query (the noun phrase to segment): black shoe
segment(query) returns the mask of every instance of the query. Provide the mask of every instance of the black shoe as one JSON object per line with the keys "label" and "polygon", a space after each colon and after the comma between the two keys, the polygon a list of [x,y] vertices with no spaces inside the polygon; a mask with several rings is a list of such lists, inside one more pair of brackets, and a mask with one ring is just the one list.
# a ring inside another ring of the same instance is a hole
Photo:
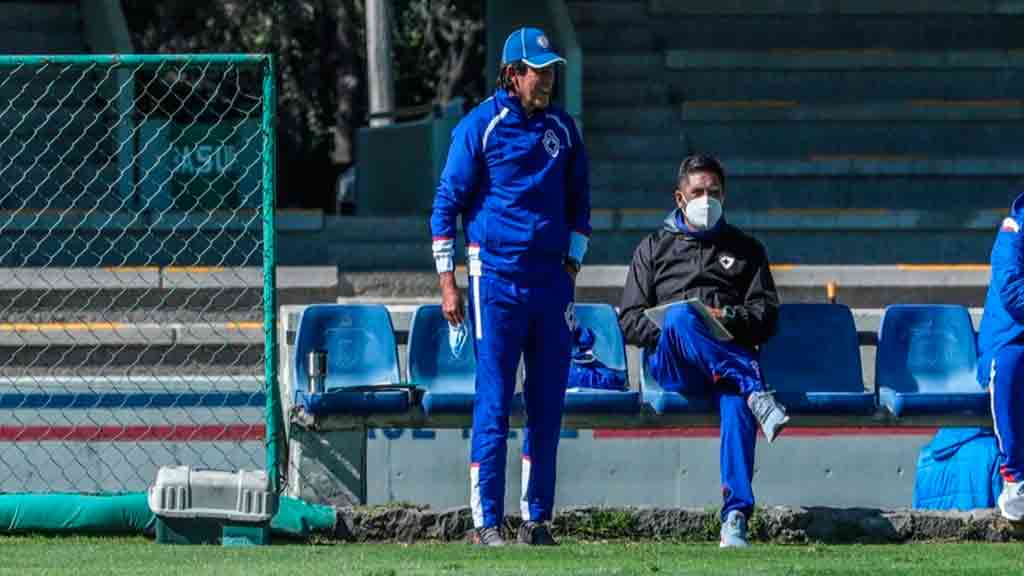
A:
{"label": "black shoe", "polygon": [[553,537],[547,525],[543,523],[535,522],[525,522],[519,527],[517,541],[522,544],[537,546],[558,546],[558,542]]}
{"label": "black shoe", "polygon": [[503,546],[506,544],[500,532],[499,528],[495,527],[490,527],[486,528],[474,529],[473,540],[473,544],[480,546],[486,546],[490,547],[495,546]]}

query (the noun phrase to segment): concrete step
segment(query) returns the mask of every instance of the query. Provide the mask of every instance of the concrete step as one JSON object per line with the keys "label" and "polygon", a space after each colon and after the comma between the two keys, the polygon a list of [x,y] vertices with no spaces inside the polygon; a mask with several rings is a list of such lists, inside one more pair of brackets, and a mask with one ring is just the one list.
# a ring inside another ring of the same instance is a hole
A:
{"label": "concrete step", "polygon": [[663,54],[653,53],[589,54],[584,63],[585,70],[584,97],[588,107],[607,105],[632,106],[665,105],[683,101],[756,100],[806,101],[909,100],[1014,100],[1024,89],[1024,52],[1010,51],[911,52],[899,51],[854,51],[842,50],[796,51],[779,50],[759,52],[712,51],[668,51]]}
{"label": "concrete step", "polygon": [[14,55],[59,54],[81,54],[89,51],[80,32],[42,29],[31,30],[19,29],[15,30],[7,29],[0,37],[0,51],[5,54]]}
{"label": "concrete step", "polygon": [[[726,218],[764,240],[774,261],[792,264],[826,264],[973,263],[987,259],[994,233],[1005,214],[1005,207],[964,213],[953,211],[942,213],[896,210],[780,210],[761,212],[730,210]],[[395,269],[428,270],[432,267],[428,227],[416,219],[396,219],[386,230],[403,228],[402,239],[389,242],[386,236],[380,235],[372,242],[353,238],[343,246],[347,249],[330,252],[329,256],[344,272],[379,269],[381,259],[387,257]],[[593,233],[587,259],[589,264],[622,264],[628,262],[637,244],[650,233],[659,228],[666,210],[595,211],[592,217]],[[418,227],[420,231],[418,241],[404,235]]]}
{"label": "concrete step", "polygon": [[[852,307],[881,308],[892,303],[948,303],[979,307],[983,305],[990,271],[988,266],[976,264],[954,265],[943,264],[878,266],[872,265],[856,266],[774,264],[771,269],[783,302],[821,302],[826,300],[828,283],[835,284],[840,302]],[[343,283],[360,287],[359,296],[339,298],[339,302],[381,303],[389,306],[396,331],[407,330],[415,305],[439,303],[436,274],[431,271],[411,272],[383,272],[379,271],[349,272],[342,275]],[[577,281],[577,300],[583,302],[606,302],[618,307],[628,267],[626,263],[614,265],[591,264],[584,267]],[[464,288],[467,284],[465,269],[460,267],[456,273],[458,284]],[[878,330],[877,320],[864,330]]]}
{"label": "concrete step", "polygon": [[0,3],[0,29],[4,30],[5,34],[13,30],[30,31],[44,31],[52,33],[74,34],[81,33],[81,16],[79,2],[5,2]]}
{"label": "concrete step", "polygon": [[1008,0],[995,2],[971,0],[913,0],[895,3],[884,0],[788,0],[784,2],[769,0],[690,0],[683,2],[672,0],[648,0],[647,5],[651,14],[664,17],[676,17],[711,14],[730,15],[752,14],[763,15],[796,14],[877,15],[915,15],[938,14],[1010,16],[1024,14],[1024,3],[1019,0]]}
{"label": "concrete step", "polygon": [[585,136],[589,155],[604,161],[653,161],[663,159],[677,159],[695,151],[713,151],[724,156],[779,158],[824,158],[840,156],[867,156],[903,158],[954,157],[960,155],[970,155],[995,159],[1017,159],[1024,153],[1024,122],[995,121],[970,123],[906,122],[817,122],[713,123],[685,122],[680,130],[672,130],[667,127],[658,132],[587,130]]}
{"label": "concrete step", "polygon": [[[896,264],[928,264],[936,262],[955,264],[966,264],[982,261],[989,256],[995,230],[979,231],[926,230],[922,231],[844,230],[813,230],[809,231],[789,230],[754,231],[754,235],[764,243],[772,261],[781,263],[825,265],[834,264],[861,265]],[[588,261],[597,264],[622,264],[627,262],[636,246],[649,232],[627,230],[593,234]]]}
{"label": "concrete step", "polygon": [[880,49],[903,50],[982,49],[1012,49],[1022,47],[1018,31],[1024,19],[1021,15],[961,14],[833,14],[811,13],[762,14],[752,13],[726,14],[711,13],[672,17],[616,6],[615,10],[602,10],[601,6],[577,10],[587,15],[575,19],[578,39],[586,54],[609,52],[630,52],[671,49],[743,50],[762,49]]}
{"label": "concrete step", "polygon": [[[856,209],[887,208],[922,210],[953,213],[963,210],[974,210],[980,206],[990,208],[1007,207],[1024,187],[1024,176],[970,176],[958,177],[936,176],[837,176],[785,178],[765,177],[734,177],[729,172],[730,167],[727,163],[727,205],[748,210],[761,210],[802,208],[823,209],[841,207]],[[672,195],[678,162],[666,163],[648,174],[636,169],[634,180],[628,177],[600,180],[596,171],[592,181],[591,202],[596,209],[640,209],[659,208],[667,210],[674,206]],[[613,174],[612,170],[601,169],[602,174]]]}
{"label": "concrete step", "polygon": [[[933,182],[939,186],[938,190],[962,191],[973,184],[990,205],[985,207],[1008,206],[1009,202],[997,202],[1016,193],[1024,179],[1024,167],[1011,159],[923,158],[859,156],[855,155],[776,159],[768,158],[721,158],[726,171],[730,193],[743,194],[752,199],[758,190],[765,190],[771,206],[788,190],[797,198],[819,198],[812,207],[820,207],[827,194],[840,193],[839,198],[851,198],[863,190],[867,196],[852,205],[860,207],[902,206],[901,186],[907,184],[908,207],[932,206],[931,202],[919,198]],[[605,161],[596,157],[591,163],[591,183],[599,198],[620,197],[611,204],[595,202],[595,206],[630,207],[631,199],[670,194],[675,187],[681,154],[675,158],[649,162]],[[881,190],[870,191],[877,186],[898,193],[888,199],[880,195]],[[952,206],[961,205],[957,199],[946,197]]]}
{"label": "concrete step", "polygon": [[[116,164],[116,159],[101,163],[82,160],[77,163],[47,162],[24,159],[32,164],[15,163],[0,167],[0,209],[7,210],[34,209],[57,210],[100,210],[115,211],[124,208],[128,205],[121,196],[118,185],[122,173]],[[58,149],[52,149],[51,154],[58,154]]]}

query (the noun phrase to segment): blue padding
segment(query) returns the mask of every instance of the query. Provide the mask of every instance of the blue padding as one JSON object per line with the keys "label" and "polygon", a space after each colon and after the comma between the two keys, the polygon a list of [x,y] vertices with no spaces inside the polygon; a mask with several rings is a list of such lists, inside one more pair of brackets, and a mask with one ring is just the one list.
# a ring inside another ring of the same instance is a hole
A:
{"label": "blue padding", "polygon": [[138,392],[128,393],[99,393],[95,392],[83,393],[64,392],[52,393],[41,392],[25,393],[0,393],[0,408],[5,409],[153,409],[176,408],[223,408],[260,407],[265,405],[265,396],[263,392],[251,392],[239,391],[223,392],[200,392],[172,393],[167,392],[153,393]]}
{"label": "blue padding", "polygon": [[649,407],[657,414],[672,413],[697,413],[710,412],[715,408],[713,396],[709,395],[684,395],[680,393],[665,390],[653,377],[649,372],[648,361],[649,351],[645,349],[642,356],[641,391],[643,404]]}
{"label": "blue padding", "polygon": [[565,401],[565,413],[638,413],[640,408],[640,393],[636,391],[616,391],[580,388],[567,390]]}
{"label": "blue padding", "polygon": [[405,390],[357,391],[342,389],[329,390],[327,393],[312,394],[301,391],[296,391],[296,404],[302,406],[307,413],[314,415],[347,414],[356,414],[360,415],[384,413],[403,413],[408,411],[410,406],[409,393]]}
{"label": "blue padding", "polygon": [[624,341],[615,310],[610,305],[601,303],[578,303],[574,306],[578,325],[588,328],[594,333],[595,337],[593,348],[594,355],[606,366],[611,369],[623,371],[627,370]]}
{"label": "blue padding", "polygon": [[[577,303],[575,306],[576,318],[579,325],[590,329],[594,335],[594,344],[592,349],[595,357],[608,368],[625,372],[627,368],[624,341],[615,310],[610,305],[601,303]],[[565,413],[635,413],[640,411],[640,393],[636,391],[616,391],[579,388],[567,390],[565,401]]]}
{"label": "blue padding", "polygon": [[986,415],[990,413],[990,395],[986,392],[952,393],[900,393],[888,388],[883,388],[879,390],[880,404],[895,416],[917,414],[947,414]]}
{"label": "blue padding", "polygon": [[[309,306],[303,311],[296,334],[295,355],[292,359],[293,380],[295,389],[295,402],[311,414],[351,413],[362,414],[381,412],[391,413],[409,410],[408,391],[387,389],[401,382],[395,337],[388,310],[385,306],[372,304],[329,304]],[[308,353],[315,350],[324,350],[327,354],[327,370],[324,392],[310,394],[306,364]],[[380,391],[365,389],[380,386]]]}
{"label": "blue padding", "polygon": [[439,305],[422,305],[415,311],[410,327],[408,349],[410,382],[423,392],[422,404],[425,414],[448,413],[468,414],[472,412],[475,387],[475,356],[472,328],[467,328],[468,332],[461,349],[453,350],[449,343],[449,327]]}
{"label": "blue padding", "polygon": [[967,308],[951,305],[895,305],[886,308],[879,331],[875,378],[881,404],[894,415],[950,413],[981,415],[989,414],[988,395],[975,378],[977,357],[975,335]]}
{"label": "blue padding", "polygon": [[777,399],[792,413],[872,413],[875,409],[874,395],[864,390],[857,332],[851,310],[844,305],[820,303],[816,304],[785,304],[779,307],[778,333],[760,348],[760,361],[767,386],[775,390]]}

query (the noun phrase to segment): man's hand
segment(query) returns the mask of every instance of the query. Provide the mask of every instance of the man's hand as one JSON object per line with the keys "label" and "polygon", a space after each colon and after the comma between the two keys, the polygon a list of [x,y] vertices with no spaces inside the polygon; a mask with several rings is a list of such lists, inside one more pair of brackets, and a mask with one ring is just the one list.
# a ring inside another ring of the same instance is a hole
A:
{"label": "man's hand", "polygon": [[711,316],[717,319],[721,319],[725,318],[725,314],[723,310],[719,308],[709,307],[708,306],[708,310]]}
{"label": "man's hand", "polygon": [[442,312],[449,324],[458,325],[463,323],[465,315],[462,295],[455,282],[455,277],[453,272],[445,272],[440,275],[439,280],[442,293]]}
{"label": "man's hand", "polygon": [[579,264],[573,260],[567,257],[564,264],[564,268],[570,278],[572,282],[573,287],[575,287],[576,283],[577,276],[579,272],[580,268]]}

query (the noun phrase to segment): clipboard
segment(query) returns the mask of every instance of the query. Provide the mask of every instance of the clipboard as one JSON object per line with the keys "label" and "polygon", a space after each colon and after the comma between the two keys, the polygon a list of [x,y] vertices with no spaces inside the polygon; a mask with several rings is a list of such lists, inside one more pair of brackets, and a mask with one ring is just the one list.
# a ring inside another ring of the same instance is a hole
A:
{"label": "clipboard", "polygon": [[716,339],[720,341],[729,341],[733,340],[733,336],[718,319],[711,315],[709,308],[705,305],[697,298],[689,298],[691,299],[678,300],[644,310],[644,315],[661,329],[664,323],[665,317],[669,308],[679,305],[688,305],[701,317],[705,325]]}

